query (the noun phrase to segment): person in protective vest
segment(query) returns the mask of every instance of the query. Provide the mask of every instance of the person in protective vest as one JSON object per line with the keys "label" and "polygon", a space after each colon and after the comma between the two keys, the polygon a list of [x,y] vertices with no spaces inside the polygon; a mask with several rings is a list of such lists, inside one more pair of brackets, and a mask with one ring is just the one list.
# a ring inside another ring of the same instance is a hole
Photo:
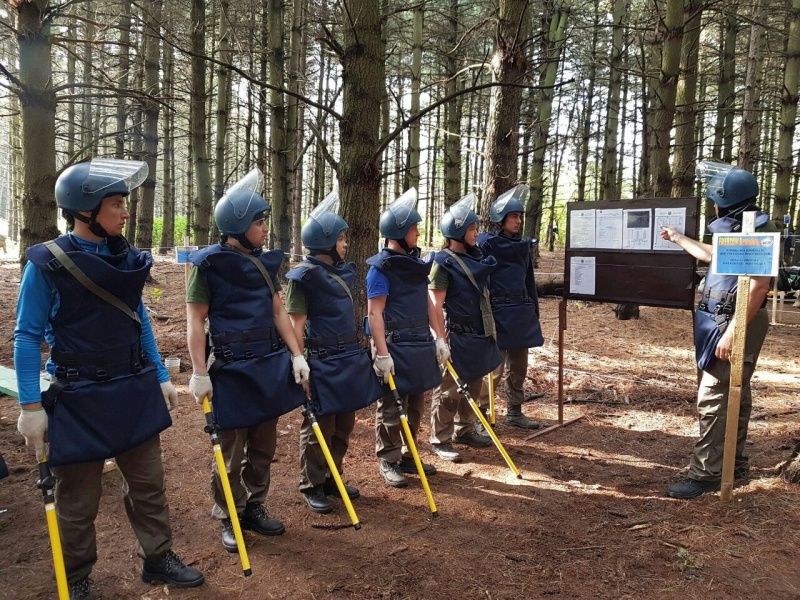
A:
{"label": "person in protective vest", "polygon": [[[283,250],[263,251],[268,232],[269,205],[259,193],[263,179],[259,170],[255,169],[228,190],[215,206],[215,222],[221,233],[221,242],[191,253],[188,258],[192,264],[187,287],[187,341],[193,369],[189,387],[196,401],[211,400],[232,493],[242,529],[269,536],[284,534],[285,528],[281,522],[269,516],[263,504],[270,486],[270,470],[276,447],[278,417],[304,404],[309,368],[299,347],[280,295],[277,274],[284,257]],[[221,522],[223,547],[229,552],[238,552],[233,528],[215,462],[212,467],[214,505],[211,516]],[[208,338],[204,331],[208,319]]]}
{"label": "person in protective vest", "polygon": [[[306,349],[311,370],[309,410],[313,411],[339,474],[343,473],[343,462],[355,424],[355,411],[371,404],[383,394],[380,383],[373,372],[369,352],[358,343],[352,295],[352,287],[356,270],[355,264],[344,262],[347,248],[346,233],[349,225],[338,215],[339,196],[334,191],[312,213],[301,230],[301,240],[310,253],[298,266],[287,273],[286,309],[290,316],[299,346]],[[327,496],[340,494],[328,468],[323,451],[313,431],[308,415],[304,414],[300,435],[300,490],[311,511],[323,514],[331,512],[334,508]],[[354,500],[361,495],[356,487],[344,485],[349,498]]]}
{"label": "person in protective vest", "polygon": [[[382,251],[366,260],[369,268],[366,278],[368,313],[367,320],[375,352],[374,371],[385,383],[392,373],[415,442],[424,410],[424,392],[438,386],[442,378],[440,368],[449,358],[449,349],[444,339],[443,321],[438,319],[426,291],[431,264],[420,259],[418,223],[423,219],[416,210],[417,190],[411,188],[395,200],[381,215],[378,229],[385,241]],[[418,473],[415,464],[401,437],[400,411],[388,391],[377,403],[376,420],[376,450],[381,474],[388,485],[399,488],[408,486],[406,475]],[[437,472],[432,465],[423,464],[424,475],[431,476]]]}
{"label": "person in protective vest", "polygon": [[490,217],[494,231],[478,234],[478,246],[486,256],[493,256],[497,261],[497,269],[492,273],[489,282],[493,316],[495,320],[497,343],[504,360],[494,373],[495,381],[500,381],[506,368],[505,388],[507,408],[506,423],[512,426],[529,429],[538,429],[542,425],[522,414],[522,404],[527,401],[542,397],[542,392],[526,397],[523,391],[523,385],[527,375],[529,348],[541,346],[544,342],[539,321],[539,305],[532,256],[535,241],[521,236],[524,210],[524,201],[528,193],[528,186],[518,185],[499,196],[490,207]]}
{"label": "person in protective vest", "polygon": [[[146,582],[193,588],[205,582],[199,570],[184,565],[173,551],[159,433],[171,425],[169,413],[177,404],[177,395],[159,354],[141,294],[152,265],[152,256],[131,246],[121,234],[130,215],[124,198],[148,176],[145,162],[97,158],[65,168],[55,183],[55,198],[67,221],[70,232],[52,241],[30,247],[21,281],[14,338],[14,357],[21,409],[17,428],[40,461],[47,460],[56,479],[57,512],[70,599],[92,599],[88,578],[97,559],[95,523],[101,497],[104,459],[113,457],[126,483],[123,487],[126,512],[138,539],[137,554],[145,560],[141,577]],[[52,350],[46,366],[53,382],[47,391],[40,394],[41,343],[45,339]]]}
{"label": "person in protective vest", "polygon": [[[744,453],[752,404],[751,381],[759,354],[768,330],[769,320],[764,306],[770,283],[770,277],[751,276],[748,314],[735,315],[738,276],[709,274],[706,277],[700,300],[695,313],[695,345],[697,365],[702,372],[697,398],[700,436],[694,447],[687,478],[681,483],[668,487],[667,494],[673,498],[690,499],[720,489],[730,377],[730,363],[735,320],[746,318],[747,326],[734,474],[736,478],[746,477],[749,467],[748,457]],[[756,231],[773,233],[778,228],[754,205],[759,189],[753,174],[739,168],[715,163],[702,162],[697,171],[710,168],[715,172],[708,183],[707,196],[714,204],[717,217],[708,224],[709,233],[739,232],[742,228],[742,214],[746,211],[756,211]],[[688,237],[672,227],[663,227],[661,237],[678,245],[698,260],[711,263],[713,246]]]}
{"label": "person in protective vest", "polygon": [[[495,326],[489,298],[489,276],[497,269],[497,260],[491,256],[485,257],[477,244],[477,215],[473,210],[475,195],[470,193],[449,208],[441,218],[440,229],[446,241],[444,249],[433,254],[433,266],[430,277],[429,291],[438,319],[444,320],[445,313],[452,364],[459,377],[467,384],[470,394],[481,402],[483,377],[501,364],[502,358],[495,340]],[[430,441],[435,452],[441,459],[459,463],[463,457],[451,446],[451,441],[477,447],[492,446],[491,438],[476,429],[476,417],[466,400],[458,392],[455,380],[446,372],[439,387],[433,392]]]}

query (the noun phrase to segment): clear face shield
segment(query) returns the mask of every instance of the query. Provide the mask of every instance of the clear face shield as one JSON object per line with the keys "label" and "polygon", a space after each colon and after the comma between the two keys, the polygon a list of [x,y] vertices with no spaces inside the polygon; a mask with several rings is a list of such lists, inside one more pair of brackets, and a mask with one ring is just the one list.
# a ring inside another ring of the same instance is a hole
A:
{"label": "clear face shield", "polygon": [[[247,215],[254,197],[260,194],[264,184],[264,176],[258,168],[254,168],[248,173],[228,189],[223,198],[229,200],[233,206],[234,216],[238,219],[244,218]],[[234,194],[236,191],[245,193]]]}
{"label": "clear face shield", "polygon": [[322,227],[323,233],[327,236],[331,234],[339,216],[340,199],[337,191],[333,191],[324,198],[317,207],[315,207],[308,218],[315,220]]}
{"label": "clear face shield", "polygon": [[705,188],[713,178],[718,178],[723,182],[725,177],[734,167],[730,164],[707,160],[702,160],[697,163],[695,171],[695,175],[698,180]]}
{"label": "clear face shield", "polygon": [[107,158],[95,158],[90,161],[88,174],[82,186],[85,193],[102,195],[102,192],[123,182],[127,188],[128,192],[140,186],[147,178],[149,172],[147,162]]}
{"label": "clear face shield", "polygon": [[524,206],[529,192],[528,186],[524,184],[519,184],[513,188],[509,189],[498,197],[494,204],[493,209],[497,214],[502,214],[509,202],[515,200]]}
{"label": "clear face shield", "polygon": [[470,192],[455,203],[448,209],[454,220],[454,225],[456,229],[460,229],[464,224],[472,211],[473,213],[476,202],[476,197],[474,193]]}
{"label": "clear face shield", "polygon": [[394,217],[397,227],[401,229],[405,226],[411,213],[411,209],[415,209],[418,199],[418,193],[416,188],[412,187],[396,199],[388,208]]}

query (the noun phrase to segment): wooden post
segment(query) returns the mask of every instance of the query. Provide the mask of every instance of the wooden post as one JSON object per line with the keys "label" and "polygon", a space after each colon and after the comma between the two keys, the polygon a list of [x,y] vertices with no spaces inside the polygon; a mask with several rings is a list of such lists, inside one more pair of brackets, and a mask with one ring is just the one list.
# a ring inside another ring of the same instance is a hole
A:
{"label": "wooden post", "polygon": [[[723,462],[721,485],[721,501],[729,502],[732,498],[732,492],[735,462],[742,387],[742,377],[745,349],[747,324],[746,319],[749,303],[750,276],[740,276],[738,280],[732,353],[730,358],[731,362]],[[755,214],[754,210],[743,213],[743,233],[752,234],[755,229],[754,222]]]}
{"label": "wooden post", "polygon": [[566,298],[563,298],[559,304],[559,359],[558,382],[558,421],[559,425],[563,424],[563,408],[564,400],[563,396],[564,378],[564,369],[563,365],[564,351],[564,332],[566,328],[567,311],[566,310],[567,302]]}

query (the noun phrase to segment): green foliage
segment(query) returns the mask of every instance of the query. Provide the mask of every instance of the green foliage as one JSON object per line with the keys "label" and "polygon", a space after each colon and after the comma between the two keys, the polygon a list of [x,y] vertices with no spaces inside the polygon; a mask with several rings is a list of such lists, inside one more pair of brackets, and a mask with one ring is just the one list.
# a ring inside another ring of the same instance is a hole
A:
{"label": "green foliage", "polygon": [[150,292],[150,297],[153,302],[157,304],[161,299],[163,296],[163,290],[157,287],[154,287]]}
{"label": "green foliage", "polygon": [[[185,216],[175,216],[174,233],[174,245],[182,245],[183,237],[186,231],[187,217]],[[153,233],[152,237],[155,253],[158,249],[160,245],[163,226],[163,217],[154,218],[153,227]],[[165,252],[169,252],[172,249],[164,249]]]}

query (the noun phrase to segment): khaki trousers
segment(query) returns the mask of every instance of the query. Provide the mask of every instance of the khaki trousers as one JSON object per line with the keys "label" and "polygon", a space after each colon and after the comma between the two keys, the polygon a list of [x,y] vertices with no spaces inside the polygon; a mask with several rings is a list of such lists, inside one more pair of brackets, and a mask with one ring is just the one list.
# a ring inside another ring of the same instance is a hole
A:
{"label": "khaki trousers", "polygon": [[[308,418],[304,416],[299,438],[301,479],[299,488],[301,492],[309,491],[324,484],[326,479],[330,475],[328,465],[321,447]],[[343,460],[349,446],[349,438],[354,428],[355,422],[355,412],[317,417],[318,424],[339,474],[343,473]]]}
{"label": "khaki trousers", "polygon": [[[261,424],[256,427],[219,431],[220,444],[237,513],[241,513],[248,503],[263,503],[268,493],[270,482],[270,470],[277,444],[277,426],[278,418]],[[215,460],[212,466],[212,490],[215,504],[212,510],[212,517],[220,520],[229,518],[227,506]]]}
{"label": "khaki trousers", "polygon": [[[456,383],[448,371],[443,377],[441,385],[434,390],[432,399],[430,443],[435,444],[450,443],[452,439],[475,431],[475,424],[477,417],[467,402],[458,391]],[[488,406],[488,391],[484,395],[484,391],[489,389],[483,384],[483,377],[466,383],[469,393],[480,407]]]}
{"label": "khaki trousers", "polygon": [[[715,360],[708,370],[702,372],[697,401],[700,437],[695,444],[688,475],[692,479],[703,481],[717,481],[721,478],[724,448],[731,366],[727,361]],[[752,395],[750,382],[755,370],[757,361],[769,327],[769,321],[766,309],[761,309],[747,327],[745,354],[742,377],[741,401],[737,434],[736,467],[746,467],[749,459],[744,453],[752,404]]]}
{"label": "khaki trousers", "polygon": [[528,349],[522,348],[523,349],[501,350],[503,360],[493,373],[494,378],[495,392],[496,393],[505,372],[505,397],[507,405],[512,406],[519,406],[523,404],[524,400],[523,384],[527,375],[528,361]]}
{"label": "khaki trousers", "polygon": [[[123,500],[128,519],[138,540],[137,553],[143,559],[160,557],[172,548],[172,536],[169,520],[169,510],[165,491],[164,472],[161,456],[160,439],[158,435],[115,457],[117,466],[123,477]],[[88,577],[97,559],[96,532],[94,523],[97,515],[102,494],[102,479],[104,460],[51,468],[57,480],[56,489],[56,506],[66,573],[69,584]]]}
{"label": "khaki trousers", "polygon": [[[387,395],[377,400],[376,421],[376,454],[378,458],[393,463],[400,461],[403,456],[410,456],[410,452],[401,436],[402,428],[400,421],[400,413],[393,398]],[[416,442],[421,420],[424,410],[424,393],[418,394],[409,394],[401,396],[403,407],[408,419],[409,427]]]}

